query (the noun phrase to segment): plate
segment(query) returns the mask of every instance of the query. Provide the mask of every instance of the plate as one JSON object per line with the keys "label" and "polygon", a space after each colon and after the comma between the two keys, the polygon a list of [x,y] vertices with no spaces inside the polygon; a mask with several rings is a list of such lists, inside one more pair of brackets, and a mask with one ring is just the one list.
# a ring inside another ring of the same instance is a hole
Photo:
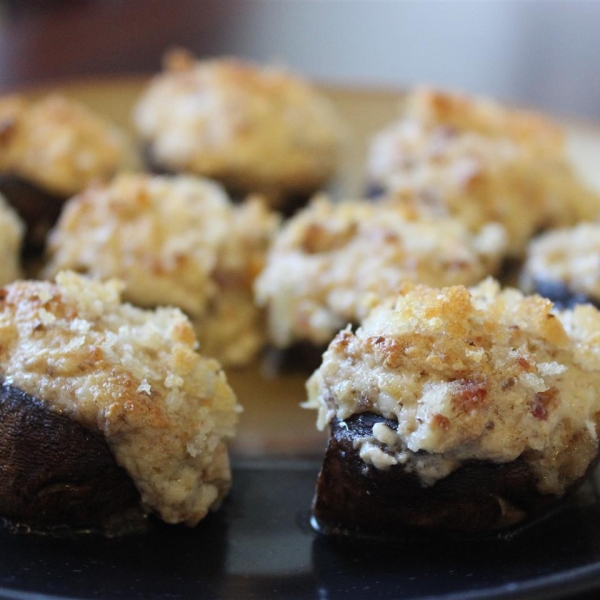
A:
{"label": "plate", "polygon": [[508,540],[503,539],[481,542],[414,542],[381,543],[331,539],[312,532],[309,522],[309,509],[319,462],[308,460],[269,460],[265,458],[238,462],[234,469],[234,490],[223,506],[193,529],[154,522],[147,533],[113,539],[90,537],[67,539],[0,533],[0,597],[9,599],[92,598],[157,599],[315,600],[444,599],[576,598],[578,593],[591,590],[600,584],[600,512],[595,501],[573,504]]}
{"label": "plate", "polygon": [[[192,530],[153,522],[147,533],[112,540],[97,537],[63,538],[23,535],[0,531],[0,598],[78,599],[99,598],[223,598],[271,600],[294,598],[322,600],[385,599],[555,598],[596,597],[600,584],[600,507],[596,485],[591,481],[572,501],[545,520],[509,538],[481,542],[399,541],[392,544],[323,537],[312,530],[309,523],[310,507],[326,436],[315,429],[315,413],[299,408],[303,400],[305,375],[295,373],[273,376],[263,363],[227,374],[245,410],[233,448],[234,488],[222,508]],[[394,117],[400,92],[323,87],[349,124],[353,150],[348,152],[340,178],[331,189],[337,197],[360,196],[364,154],[368,135]],[[146,79],[129,78],[66,83],[52,88],[83,102],[128,129],[130,111]],[[600,190],[600,128],[566,119],[570,154],[585,180]],[[48,92],[46,88],[26,91],[31,98]]]}

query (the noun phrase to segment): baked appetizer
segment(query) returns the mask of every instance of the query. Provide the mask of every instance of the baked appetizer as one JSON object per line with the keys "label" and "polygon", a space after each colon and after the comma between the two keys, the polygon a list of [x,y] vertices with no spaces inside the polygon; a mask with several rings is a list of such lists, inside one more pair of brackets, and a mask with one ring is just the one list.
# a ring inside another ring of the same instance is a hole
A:
{"label": "baked appetizer", "polygon": [[267,307],[270,341],[278,348],[288,348],[293,345],[307,342],[319,348],[328,344],[339,330],[349,323],[358,323],[367,313],[374,302],[395,292],[402,283],[407,280],[435,285],[474,284],[497,270],[506,251],[506,240],[503,226],[496,224],[487,224],[477,233],[471,233],[463,223],[456,219],[419,214],[394,202],[371,202],[363,201],[334,203],[321,196],[288,221],[278,235],[268,254],[266,266],[256,282],[257,302]]}
{"label": "baked appetizer", "polygon": [[23,238],[24,228],[23,223],[16,213],[7,203],[0,193],[0,285],[4,285],[18,279],[21,273],[20,266],[20,251]]}
{"label": "baked appetizer", "polygon": [[375,307],[356,332],[341,330],[324,355],[322,364],[308,382],[308,406],[318,410],[318,428],[331,427],[331,436],[317,486],[313,513],[319,528],[388,536],[412,531],[484,534],[521,523],[553,505],[582,482],[598,456],[598,414],[600,410],[600,313],[593,306],[577,306],[573,311],[555,312],[551,302],[538,296],[525,297],[515,289],[500,290],[497,283],[489,279],[470,290],[460,285],[441,289],[406,283],[397,297]]}
{"label": "baked appetizer", "polygon": [[217,361],[200,356],[195,350],[196,339],[189,321],[178,309],[164,308],[149,312],[120,302],[120,283],[98,283],[70,272],[59,273],[56,282],[15,282],[0,291],[0,365],[2,384],[0,391],[0,515],[17,522],[43,526],[65,524],[75,527],[100,526],[135,508],[154,513],[167,522],[193,526],[222,501],[231,486],[226,442],[233,437],[240,409]]}
{"label": "baked appetizer", "polygon": [[0,97],[0,190],[16,209],[27,225],[26,249],[39,251],[43,247],[45,235],[57,219],[64,201],[69,197],[81,191],[93,180],[110,178],[116,171],[134,164],[133,149],[123,132],[80,104],[56,94],[31,103],[18,96]]}
{"label": "baked appetizer", "polygon": [[118,278],[125,282],[124,299],[144,308],[168,304],[181,308],[192,320],[204,353],[217,358],[228,366],[249,363],[263,343],[262,313],[254,304],[252,285],[262,267],[267,247],[279,220],[257,200],[234,207],[221,187],[212,181],[186,176],[121,175],[108,185],[91,188],[68,202],[55,229],[49,237],[48,263],[43,273],[49,279],[62,269],[69,269],[101,279]]}
{"label": "baked appetizer", "polygon": [[563,134],[559,128],[538,114],[506,108],[492,101],[427,89],[418,89],[405,97],[401,117],[374,136],[369,149],[368,170],[372,183],[403,200],[433,208],[444,214],[457,216],[476,229],[491,221],[501,222],[508,231],[511,255],[523,255],[527,241],[541,228],[559,225],[569,225],[581,220],[592,218],[600,213],[600,200],[596,194],[585,188],[575,175],[566,158]]}
{"label": "baked appetizer", "polygon": [[185,172],[216,179],[223,183],[234,197],[242,197],[249,193],[259,192],[273,206],[288,212],[303,203],[332,177],[338,167],[341,126],[333,106],[306,82],[282,70],[270,67],[262,67],[232,59],[197,61],[186,52],[180,50],[168,53],[165,60],[165,71],[153,79],[135,109],[134,118],[149,165],[159,172]]}
{"label": "baked appetizer", "polygon": [[525,291],[538,293],[550,299],[556,304],[566,308],[575,304],[589,302],[600,307],[600,223],[582,223],[574,227],[553,230],[541,235],[530,243],[521,275],[521,286]]}

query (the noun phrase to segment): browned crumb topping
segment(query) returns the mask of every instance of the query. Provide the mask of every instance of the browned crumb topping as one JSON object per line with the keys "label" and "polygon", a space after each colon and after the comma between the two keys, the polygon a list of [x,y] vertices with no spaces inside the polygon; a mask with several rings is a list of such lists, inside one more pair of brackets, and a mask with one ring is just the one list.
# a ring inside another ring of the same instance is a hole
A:
{"label": "browned crumb topping", "polygon": [[3,381],[43,401],[49,409],[66,415],[104,435],[119,464],[126,469],[140,492],[144,506],[155,511],[167,522],[194,525],[225,497],[231,485],[226,443],[234,434],[240,409],[217,361],[201,357],[195,350],[197,343],[192,327],[186,317],[177,309],[142,310],[120,302],[120,286],[115,280],[102,285],[69,272],[62,272],[55,282],[17,282],[3,289],[0,295],[0,370]]}
{"label": "browned crumb topping", "polygon": [[473,284],[496,271],[506,250],[505,232],[499,224],[489,224],[473,235],[460,220],[413,213],[394,202],[374,203],[365,201],[333,203],[323,197],[288,221],[269,252],[266,267],[256,284],[258,302],[267,306],[271,337],[276,345],[284,347],[296,340],[308,340],[317,344],[328,343],[338,330],[350,322],[358,322],[364,317],[373,303],[395,292],[402,283],[407,280],[436,285]]}
{"label": "browned crumb topping", "polygon": [[258,67],[249,63],[231,59],[196,61],[189,54],[178,51],[167,56],[165,72],[155,77],[137,105],[134,116],[139,134],[149,146],[155,161],[172,170],[189,172],[218,179],[229,187],[247,192],[258,192],[268,195],[273,202],[286,193],[309,193],[320,187],[333,173],[338,165],[341,127],[331,104],[304,81],[279,69]]}
{"label": "browned crumb topping", "polygon": [[39,101],[30,103],[20,96],[9,96],[0,99],[0,172],[16,175],[38,185],[48,192],[65,197],[79,192],[96,179],[104,180],[110,178],[119,170],[135,166],[134,151],[124,133],[82,105],[57,95],[51,95]]}
{"label": "browned crumb topping", "polygon": [[[335,417],[343,419],[360,412],[374,412],[398,422],[397,431],[374,431],[373,439],[366,440],[360,451],[363,459],[381,468],[402,462],[417,471],[424,483],[429,485],[458,467],[465,460],[476,459],[502,463],[524,457],[535,471],[540,492],[562,494],[570,483],[582,476],[598,452],[596,429],[600,404],[600,354],[597,349],[600,313],[589,306],[572,311],[553,312],[551,303],[537,296],[525,297],[515,289],[500,290],[497,283],[489,279],[471,290],[460,286],[437,289],[407,283],[396,298],[376,306],[356,332],[342,331],[330,345],[321,366],[308,382],[309,406],[318,409],[321,429]],[[578,457],[571,454],[576,439]]]}
{"label": "browned crumb topping", "polygon": [[254,280],[262,267],[269,242],[279,220],[256,200],[234,207],[220,186],[207,180],[182,176],[172,178],[142,175],[122,175],[107,186],[93,188],[68,201],[57,226],[50,236],[48,252],[50,260],[44,274],[49,277],[63,269],[72,269],[100,279],[115,277],[125,281],[124,299],[141,306],[173,305],[183,309],[193,321],[204,353],[215,356],[227,364],[241,364],[250,361],[262,343],[261,313],[254,305],[252,288]]}
{"label": "browned crumb topping", "polygon": [[476,229],[492,220],[505,224],[514,255],[522,254],[527,241],[539,228],[553,224],[568,224],[600,214],[600,199],[578,181],[567,161],[561,131],[553,124],[535,113],[508,109],[492,101],[426,89],[417,89],[406,97],[401,118],[373,137],[369,158],[369,174],[403,201],[429,206],[440,212],[457,216]]}

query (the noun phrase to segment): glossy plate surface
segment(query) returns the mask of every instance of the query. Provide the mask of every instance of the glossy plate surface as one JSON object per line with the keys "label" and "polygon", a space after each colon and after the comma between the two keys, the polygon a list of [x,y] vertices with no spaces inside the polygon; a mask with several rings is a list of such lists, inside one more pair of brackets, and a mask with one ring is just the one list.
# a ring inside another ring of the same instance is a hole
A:
{"label": "glossy plate surface", "polygon": [[571,506],[509,540],[488,540],[484,542],[407,542],[385,543],[326,538],[310,530],[309,508],[319,463],[311,460],[270,461],[263,459],[239,463],[235,470],[235,489],[220,511],[211,515],[194,530],[154,523],[149,532],[117,539],[104,539],[93,536],[67,539],[0,533],[0,598],[116,598],[155,599],[169,598],[236,599],[307,599],[326,600],[456,598],[571,598],[600,584],[600,512],[597,504]]}
{"label": "glossy plate surface", "polygon": [[[92,536],[73,539],[15,535],[0,529],[0,598],[145,598],[219,598],[271,600],[291,598],[325,600],[404,598],[573,598],[584,592],[590,599],[599,597],[595,590],[600,588],[600,508],[591,485],[567,508],[510,540],[453,543],[404,541],[393,544],[329,539],[316,534],[309,526],[310,506],[326,436],[314,429],[315,415],[298,407],[304,398],[304,374],[269,375],[264,364],[227,374],[245,409],[238,436],[232,450],[235,465],[233,493],[219,512],[213,514],[193,530],[156,524],[147,533],[119,539],[104,539]],[[331,191],[339,196],[359,195],[364,152],[368,135],[394,117],[399,93],[325,88],[349,125],[349,138],[353,141],[340,178]],[[128,126],[131,108],[144,83],[142,78],[71,83],[56,88],[96,109],[123,126]],[[600,129],[576,123],[567,123],[571,153],[584,178],[600,189]],[[48,88],[26,92],[33,97],[48,92]]]}

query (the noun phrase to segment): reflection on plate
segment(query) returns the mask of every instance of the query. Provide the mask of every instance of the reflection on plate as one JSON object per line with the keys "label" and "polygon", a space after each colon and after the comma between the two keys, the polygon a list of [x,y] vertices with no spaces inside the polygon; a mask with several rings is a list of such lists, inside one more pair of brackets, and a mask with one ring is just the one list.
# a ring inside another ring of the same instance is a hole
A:
{"label": "reflection on plate", "polygon": [[[157,524],[145,535],[109,540],[93,537],[73,539],[15,535],[0,530],[0,598],[57,598],[255,598],[262,600],[282,598],[313,598],[319,600],[405,598],[538,598],[573,597],[576,593],[600,587],[600,507],[591,486],[585,503],[574,502],[542,523],[507,541],[446,543],[414,542],[383,544],[324,538],[312,531],[309,525],[310,506],[326,436],[315,430],[315,414],[298,407],[304,399],[304,376],[295,373],[275,378],[262,374],[260,365],[227,374],[245,409],[233,451],[235,464],[233,493],[220,511],[212,515],[194,530]],[[356,150],[348,154],[342,176],[332,190],[340,197],[359,194],[365,144],[368,134],[392,119],[396,111],[397,93],[330,89],[326,90],[351,127]],[[141,78],[68,84],[62,90],[124,126],[128,126],[130,110],[143,85]],[[571,153],[586,179],[600,188],[600,130],[569,124]],[[35,96],[48,90],[36,90],[28,93]]]}

